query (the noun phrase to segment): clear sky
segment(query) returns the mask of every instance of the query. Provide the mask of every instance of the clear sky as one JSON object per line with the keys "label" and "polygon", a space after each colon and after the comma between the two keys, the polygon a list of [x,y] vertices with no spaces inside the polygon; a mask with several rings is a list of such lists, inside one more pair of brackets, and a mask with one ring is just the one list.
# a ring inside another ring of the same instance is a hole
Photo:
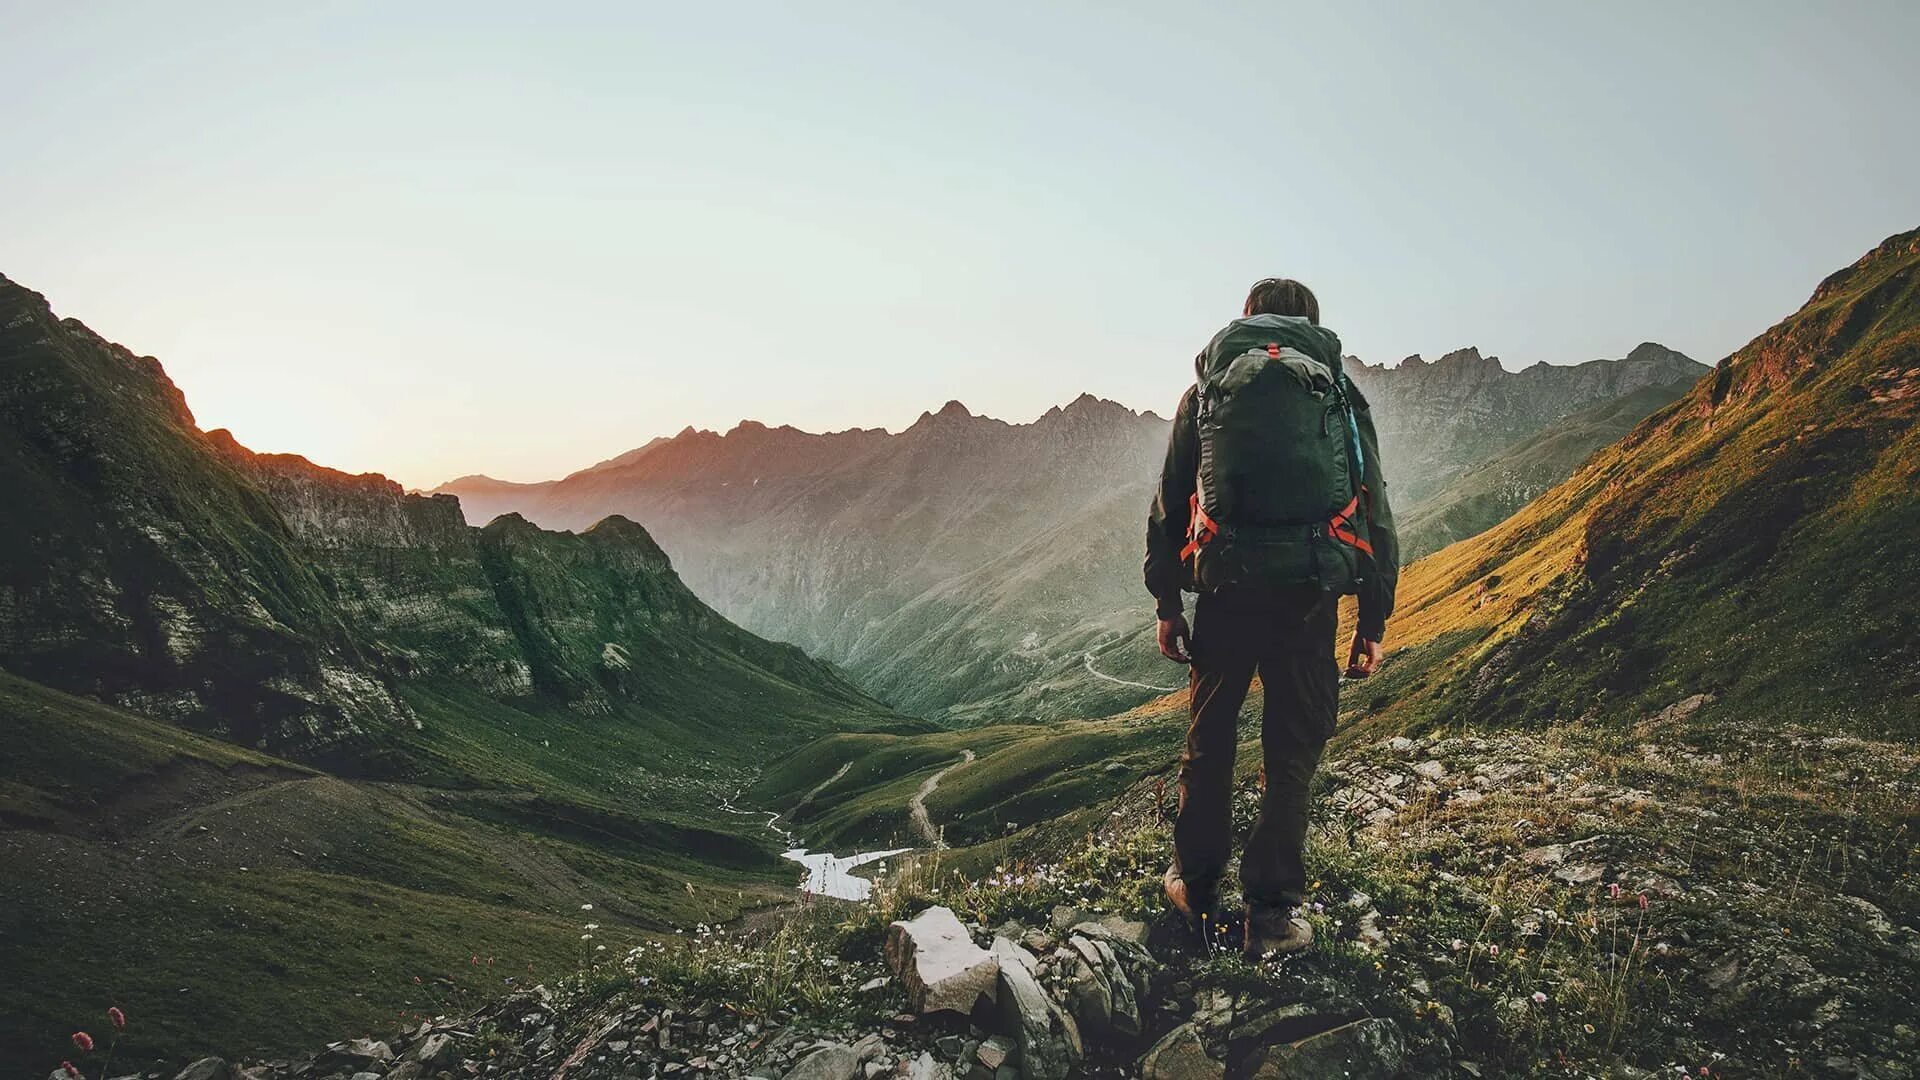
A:
{"label": "clear sky", "polygon": [[1260,275],[1305,279],[1351,351],[1375,362],[1476,344],[1514,367],[1619,356],[1649,338],[1713,362],[1797,306],[1821,278],[1892,232],[1920,224],[1919,3],[1372,4],[624,3],[0,3],[0,272],[47,294],[58,311],[165,363],[205,426],[230,426],[244,443],[423,486],[476,470],[518,480],[554,476],[691,424],[725,429],[744,416],[807,427],[902,426],[948,399],[1018,421],[1087,391],[1166,414],[1187,380],[1189,357]]}

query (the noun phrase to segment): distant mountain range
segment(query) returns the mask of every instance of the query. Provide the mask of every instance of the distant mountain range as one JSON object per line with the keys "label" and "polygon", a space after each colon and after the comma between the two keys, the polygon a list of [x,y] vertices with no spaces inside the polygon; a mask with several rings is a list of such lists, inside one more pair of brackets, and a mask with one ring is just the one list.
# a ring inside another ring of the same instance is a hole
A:
{"label": "distant mountain range", "polygon": [[[1150,611],[1138,584],[1145,508],[1167,439],[1168,421],[1088,394],[1027,424],[1006,424],[951,402],[897,434],[869,428],[820,435],[747,421],[725,434],[689,429],[555,481],[521,485],[473,475],[441,485],[476,523],[510,511],[553,528],[576,528],[614,512],[644,523],[669,552],[692,589],[741,625],[837,662],[866,689],[906,711],[962,723],[1103,713],[1130,706],[1179,681],[1138,639]],[[1690,385],[1707,368],[1659,345],[1643,344],[1624,359],[1510,372],[1472,348],[1427,364],[1416,355],[1391,370],[1348,359],[1349,370],[1375,406],[1391,483],[1417,549],[1432,547],[1492,524],[1575,467],[1586,454]],[[1543,441],[1424,516],[1419,505],[1531,435]],[[1573,419],[1588,406],[1604,410],[1598,418]],[[1544,435],[1561,422],[1577,430]]]}

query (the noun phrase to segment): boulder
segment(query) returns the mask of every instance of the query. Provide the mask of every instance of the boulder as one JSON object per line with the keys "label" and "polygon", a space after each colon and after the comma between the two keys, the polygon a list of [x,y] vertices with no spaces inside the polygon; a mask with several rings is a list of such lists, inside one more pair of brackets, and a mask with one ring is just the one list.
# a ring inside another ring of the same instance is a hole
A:
{"label": "boulder", "polygon": [[976,1060],[989,1071],[997,1070],[1012,1057],[1014,1046],[1012,1040],[1005,1036],[995,1035],[982,1042],[976,1051]]}
{"label": "boulder", "polygon": [[1024,1080],[1063,1080],[1085,1053],[1075,1020],[1045,993],[1033,972],[1038,962],[1020,946],[1003,938],[995,938],[993,952],[1000,958],[997,1003],[1003,1030],[1010,1032],[1019,1048],[1019,1069]]}
{"label": "boulder", "polygon": [[932,1053],[923,1051],[919,1056],[908,1063],[905,1070],[905,1080],[952,1080],[953,1074],[949,1065],[934,1058]]}
{"label": "boulder", "polygon": [[423,1066],[429,1071],[452,1065],[458,1056],[452,1037],[444,1032],[427,1035],[414,1049],[409,1058]]}
{"label": "boulder", "polygon": [[231,1080],[233,1071],[228,1062],[218,1057],[204,1057],[186,1066],[175,1076],[174,1080]]}
{"label": "boulder", "polygon": [[1248,1075],[1255,1080],[1317,1080],[1324,1077],[1341,1077],[1347,1080],[1389,1080],[1398,1073],[1404,1057],[1404,1043],[1396,1025],[1387,1020],[1369,1017],[1298,1041],[1267,1046],[1252,1056]]}
{"label": "boulder", "polygon": [[982,998],[992,1000],[996,993],[1000,963],[995,956],[977,945],[950,909],[935,905],[911,920],[895,921],[890,925],[884,946],[888,964],[904,985],[910,1005],[920,1013],[947,1011],[969,1013]]}
{"label": "boulder", "polygon": [[843,1044],[829,1044],[815,1050],[800,1060],[786,1075],[784,1080],[854,1080],[861,1072],[861,1061],[854,1049]]}
{"label": "boulder", "polygon": [[1084,1036],[1097,1040],[1110,1038],[1131,1039],[1141,1035],[1140,990],[1145,987],[1155,963],[1144,948],[1123,938],[1101,923],[1082,922],[1069,929],[1067,942],[1056,951],[1052,958],[1062,978],[1067,1005]]}
{"label": "boulder", "polygon": [[1222,1080],[1225,1072],[1224,1064],[1210,1057],[1193,1024],[1183,1024],[1167,1034],[1151,1047],[1139,1061],[1141,1080]]}

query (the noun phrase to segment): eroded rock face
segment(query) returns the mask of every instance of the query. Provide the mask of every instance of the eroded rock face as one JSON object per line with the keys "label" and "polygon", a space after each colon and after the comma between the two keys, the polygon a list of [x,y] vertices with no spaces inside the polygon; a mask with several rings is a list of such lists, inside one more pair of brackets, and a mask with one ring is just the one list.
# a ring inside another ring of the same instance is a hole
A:
{"label": "eroded rock face", "polygon": [[1368,1018],[1294,1042],[1271,1045],[1254,1054],[1244,1075],[1251,1080],[1315,1080],[1338,1077],[1348,1080],[1390,1080],[1399,1070],[1405,1055],[1404,1044],[1399,1031],[1390,1021]]}
{"label": "eroded rock face", "polygon": [[1222,1080],[1225,1074],[1225,1064],[1210,1057],[1193,1024],[1183,1024],[1170,1032],[1147,1051],[1140,1061],[1141,1080]]}
{"label": "eroded rock face", "polygon": [[1019,1048],[1019,1067],[1025,1080],[1063,1080],[1085,1054],[1076,1021],[1046,993],[1034,974],[1039,962],[1023,947],[1002,936],[994,940],[992,951],[999,961],[998,1011],[1002,1027],[1012,1034]]}
{"label": "eroded rock face", "polygon": [[947,1011],[969,1013],[981,999],[995,1000],[1000,972],[1000,960],[976,944],[950,908],[935,905],[909,920],[897,920],[889,926],[884,950],[888,964],[905,987],[911,1006],[920,1013]]}

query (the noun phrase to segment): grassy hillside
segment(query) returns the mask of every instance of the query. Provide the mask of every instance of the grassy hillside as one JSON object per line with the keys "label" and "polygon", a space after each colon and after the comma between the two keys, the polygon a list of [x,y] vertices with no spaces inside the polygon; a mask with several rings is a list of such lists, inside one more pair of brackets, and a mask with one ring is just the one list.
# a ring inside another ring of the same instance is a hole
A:
{"label": "grassy hillside", "polygon": [[643,811],[614,800],[591,804],[504,785],[484,791],[354,782],[0,674],[0,710],[10,751],[1,790],[0,965],[10,974],[0,994],[0,1056],[11,1061],[59,1060],[66,1034],[116,1003],[137,1018],[125,1046],[131,1060],[282,1048],[395,1026],[403,1016],[484,997],[580,961],[584,920],[604,924],[594,941],[619,948],[654,930],[718,919],[783,896],[785,873],[754,819],[718,820],[680,798]]}
{"label": "grassy hillside", "polygon": [[1590,455],[1622,438],[1644,418],[1683,395],[1692,384],[1691,380],[1649,386],[1565,417],[1470,468],[1430,496],[1397,511],[1402,557],[1408,563],[1459,540],[1476,535],[1500,522],[1573,473]]}
{"label": "grassy hillside", "polygon": [[294,1045],[388,1023],[458,993],[498,992],[511,979],[580,958],[579,904],[593,902],[610,940],[718,918],[789,893],[792,875],[763,816],[723,809],[762,766],[808,740],[837,731],[925,731],[865,696],[830,666],[736,628],[692,595],[644,528],[612,517],[576,536],[505,518],[484,530],[467,526],[454,499],[413,496],[379,475],[348,476],[289,455],[255,455],[223,432],[202,432],[161,366],[55,316],[36,293],[0,278],[0,583],[0,777],[0,860],[5,864],[1,1060],[53,1060],[72,1026],[114,1003],[143,1018],[129,1051],[148,1056]]}

